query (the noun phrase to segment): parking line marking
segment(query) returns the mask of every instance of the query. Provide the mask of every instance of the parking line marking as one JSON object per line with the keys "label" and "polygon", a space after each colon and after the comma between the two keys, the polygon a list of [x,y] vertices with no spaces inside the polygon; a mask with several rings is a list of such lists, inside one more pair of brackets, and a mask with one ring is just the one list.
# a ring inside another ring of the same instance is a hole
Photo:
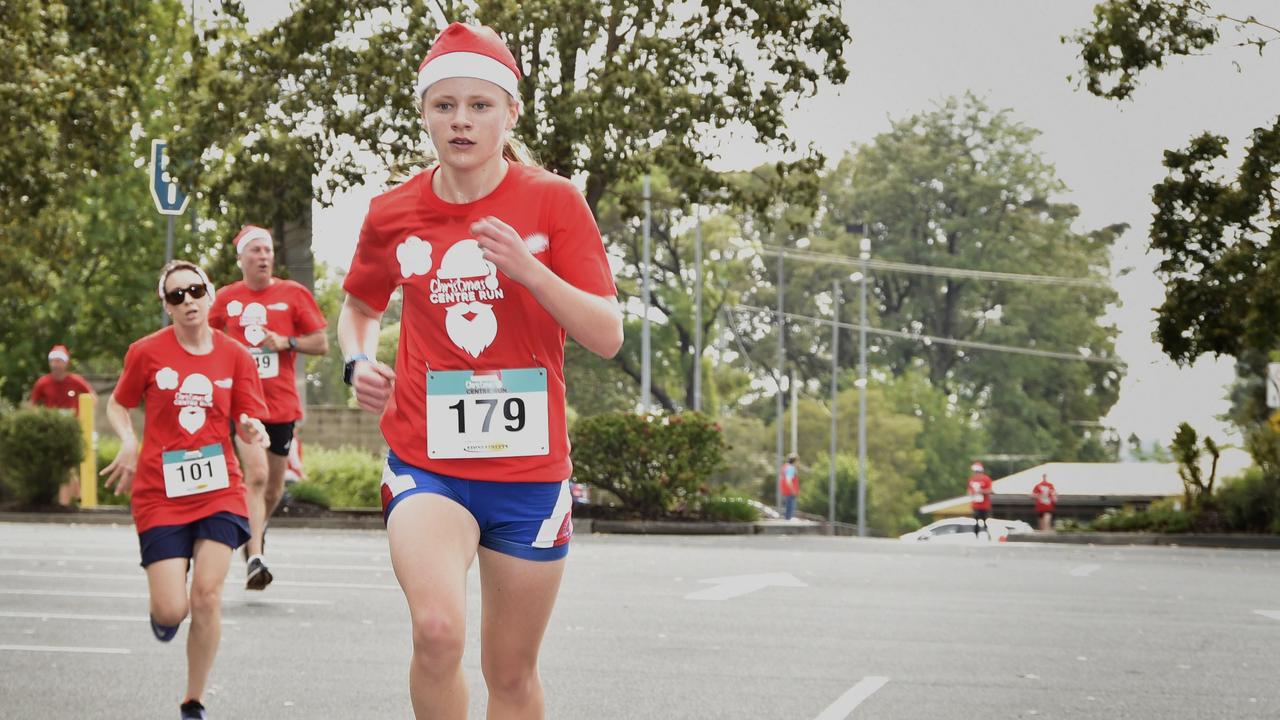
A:
{"label": "parking line marking", "polygon": [[1097,564],[1085,564],[1074,568],[1068,573],[1072,576],[1077,577],[1087,577],[1102,567]]}
{"label": "parking line marking", "polygon": [[815,720],[844,720],[865,700],[889,682],[890,678],[882,676],[867,676],[847,691],[831,705],[822,712]]}
{"label": "parking line marking", "polygon": [[[112,622],[148,622],[150,618],[144,618],[138,615],[103,615],[33,612],[11,611],[0,611],[0,618],[36,619],[43,620],[74,620]],[[224,618],[220,621],[225,625],[232,625],[239,624],[237,620]]]}
{"label": "parking line marking", "polygon": [[1280,610],[1255,610],[1254,612],[1260,615],[1276,620],[1280,620]]}
{"label": "parking line marking", "polygon": [[[149,599],[149,593],[98,592],[57,590],[29,589],[0,589],[0,595],[68,597],[104,599]],[[241,597],[223,597],[224,606],[227,602],[236,603],[270,604],[289,605],[333,605],[334,601],[324,600],[268,598]]]}
{"label": "parking line marking", "polygon": [[[0,571],[0,576],[11,577],[86,579],[145,581],[145,576],[128,574],[82,573],[64,573],[33,571]],[[400,590],[399,585],[384,585],[361,583],[318,582],[300,581],[274,581],[273,586],[305,587],[354,589]],[[227,583],[243,583],[243,577],[234,577],[228,576]]]}
{"label": "parking line marking", "polygon": [[[137,557],[105,556],[37,555],[33,554],[27,555],[5,553],[0,555],[0,561],[7,560],[70,563],[123,563],[136,565]],[[304,563],[272,562],[271,567],[278,569],[284,569],[392,572],[392,568],[385,555],[380,563],[374,562],[356,565],[352,564],[312,564]]]}
{"label": "parking line marking", "polygon": [[98,654],[130,654],[131,650],[123,648],[70,647],[50,646],[4,645],[0,645],[0,651],[39,652],[77,653]]}

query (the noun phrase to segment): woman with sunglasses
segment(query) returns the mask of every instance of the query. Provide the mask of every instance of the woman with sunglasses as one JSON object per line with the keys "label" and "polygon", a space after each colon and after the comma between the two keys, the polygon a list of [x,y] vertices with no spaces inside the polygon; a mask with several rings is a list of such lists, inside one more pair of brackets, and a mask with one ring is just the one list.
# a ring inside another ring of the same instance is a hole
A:
{"label": "woman with sunglasses", "polygon": [[[164,266],[157,289],[173,324],[131,344],[125,357],[123,371],[107,405],[107,418],[122,442],[119,454],[102,472],[118,494],[132,491],[132,510],[149,587],[151,627],[158,641],[170,642],[185,617],[191,617],[187,646],[186,696],[180,706],[181,718],[208,718],[201,700],[219,643],[221,591],[234,550],[249,538],[245,490],[228,429],[234,417],[241,441],[265,445],[268,437],[258,418],[267,411],[254,360],[243,346],[207,325],[215,290],[201,267],[177,259]],[[128,412],[142,402],[146,407],[141,451]],[[188,594],[187,573],[192,575]]]}
{"label": "woman with sunglasses", "polygon": [[[454,22],[436,40],[418,72],[414,96],[439,162],[371,202],[344,286],[347,296],[339,319],[339,339],[346,357],[345,376],[361,408],[382,415],[381,428],[391,449],[380,486],[392,564],[409,606],[413,650],[409,675],[411,701],[417,718],[465,718],[469,702],[462,668],[468,567],[478,558],[481,588],[481,665],[488,692],[488,718],[540,718],[545,714],[537,656],[559,589],[572,530],[569,449],[565,421],[564,342],[567,334],[599,356],[612,356],[622,344],[622,324],[612,275],[596,223],[581,193],[568,180],[533,165],[509,137],[520,111],[518,65],[494,30]],[[404,305],[395,370],[375,360],[380,319],[396,287],[402,288]]]}

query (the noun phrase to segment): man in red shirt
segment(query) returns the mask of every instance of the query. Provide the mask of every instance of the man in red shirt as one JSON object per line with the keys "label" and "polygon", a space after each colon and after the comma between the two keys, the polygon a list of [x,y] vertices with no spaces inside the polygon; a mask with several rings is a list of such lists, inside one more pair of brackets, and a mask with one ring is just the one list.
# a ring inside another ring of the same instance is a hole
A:
{"label": "man in red shirt", "polygon": [[796,454],[791,454],[781,467],[779,475],[779,490],[783,500],[784,508],[784,516],[787,521],[794,518],[799,488],[797,458]]}
{"label": "man in red shirt", "polygon": [[[31,391],[30,401],[33,405],[57,409],[63,412],[78,415],[79,403],[79,394],[94,394],[93,389],[82,376],[68,371],[69,359],[69,350],[63,345],[59,344],[54,346],[48,353],[49,373],[37,379]],[[59,489],[59,504],[69,505],[79,495],[79,482],[77,474]]]}
{"label": "man in red shirt", "polygon": [[247,589],[262,590],[273,580],[263,557],[263,541],[267,522],[282,498],[285,474],[296,422],[303,417],[295,381],[296,353],[322,355],[328,352],[325,319],[309,290],[297,282],[273,277],[274,247],[272,236],[263,228],[247,224],[233,240],[243,279],[219,290],[208,320],[212,328],[222,330],[251,351],[261,380],[269,413],[261,418],[271,441],[267,449],[236,442],[245,472],[251,537],[245,546]]}
{"label": "man in red shirt", "polygon": [[975,539],[979,535],[979,527],[987,532],[988,538],[992,537],[987,524],[992,506],[992,479],[986,475],[983,464],[979,461],[974,461],[971,466],[971,475],[968,481],[968,492],[975,520],[974,529]]}
{"label": "man in red shirt", "polygon": [[83,394],[93,394],[93,389],[82,376],[68,371],[69,353],[64,345],[56,345],[49,351],[48,358],[50,372],[37,380],[32,388],[30,400],[34,405],[70,411],[78,415],[78,395]]}
{"label": "man in red shirt", "polygon": [[1039,517],[1039,529],[1047,533],[1052,527],[1052,512],[1056,506],[1057,495],[1055,486],[1047,478],[1047,474],[1043,474],[1041,481],[1033,488],[1032,495],[1035,501],[1035,510]]}

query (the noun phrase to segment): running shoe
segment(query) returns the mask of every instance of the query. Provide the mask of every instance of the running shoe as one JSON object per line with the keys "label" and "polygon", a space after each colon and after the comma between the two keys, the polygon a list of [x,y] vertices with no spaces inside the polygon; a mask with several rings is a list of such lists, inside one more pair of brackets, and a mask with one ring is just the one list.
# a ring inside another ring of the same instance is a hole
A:
{"label": "running shoe", "polygon": [[189,700],[180,705],[181,717],[182,720],[208,720],[208,716],[205,707],[197,700]]}
{"label": "running shoe", "polygon": [[253,556],[249,561],[246,570],[246,581],[245,588],[248,590],[254,590],[261,591],[272,582],[273,576],[260,556]]}

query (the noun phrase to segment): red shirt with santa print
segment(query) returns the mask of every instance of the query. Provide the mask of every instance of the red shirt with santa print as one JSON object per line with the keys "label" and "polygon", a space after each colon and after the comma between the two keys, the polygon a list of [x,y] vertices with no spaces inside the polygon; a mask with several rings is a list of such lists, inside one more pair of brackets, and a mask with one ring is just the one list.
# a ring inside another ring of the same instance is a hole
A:
{"label": "red shirt with santa print", "polygon": [[226,332],[248,348],[255,361],[262,384],[268,409],[267,415],[259,419],[269,423],[284,423],[296,421],[303,416],[295,383],[296,352],[287,350],[276,352],[260,347],[268,330],[286,338],[306,335],[326,327],[326,322],[311,293],[302,285],[294,281],[272,278],[270,285],[261,291],[254,291],[241,280],[218,290],[216,300],[210,311],[209,323],[212,328]]}
{"label": "red shirt with santa print", "polygon": [[125,357],[124,368],[113,394],[118,403],[129,408],[145,404],[145,425],[131,498],[133,516],[139,533],[158,526],[183,525],[222,511],[248,516],[242,476],[232,445],[229,424],[242,413],[259,418],[266,412],[255,364],[246,349],[221,333],[213,332],[213,351],[204,355],[192,355],[179,344],[171,326],[132,343]]}
{"label": "red shirt with santa print", "polygon": [[469,226],[490,215],[513,227],[538,261],[570,284],[592,295],[613,297],[616,290],[599,231],[584,198],[568,180],[536,167],[510,162],[504,179],[487,197],[464,205],[442,201],[431,188],[432,167],[372,201],[343,289],[380,313],[397,287],[403,288],[403,308],[394,393],[380,423],[390,448],[403,462],[444,475],[474,480],[544,482],[563,481],[571,475],[565,416],[563,358],[566,332],[526,289],[483,258]]}
{"label": "red shirt with santa print", "polygon": [[968,479],[968,489],[972,510],[990,510],[992,506],[991,500],[992,488],[992,479],[984,473],[976,473]]}
{"label": "red shirt with santa print", "polygon": [[1056,505],[1056,490],[1053,484],[1046,480],[1042,480],[1033,488],[1032,492],[1035,502],[1035,508],[1036,512],[1049,512],[1053,510]]}
{"label": "red shirt with santa print", "polygon": [[84,378],[74,373],[67,373],[61,381],[57,380],[52,374],[47,374],[39,378],[33,386],[30,399],[33,404],[50,408],[69,410],[78,415],[79,404],[78,395],[83,394],[93,394],[93,389]]}

